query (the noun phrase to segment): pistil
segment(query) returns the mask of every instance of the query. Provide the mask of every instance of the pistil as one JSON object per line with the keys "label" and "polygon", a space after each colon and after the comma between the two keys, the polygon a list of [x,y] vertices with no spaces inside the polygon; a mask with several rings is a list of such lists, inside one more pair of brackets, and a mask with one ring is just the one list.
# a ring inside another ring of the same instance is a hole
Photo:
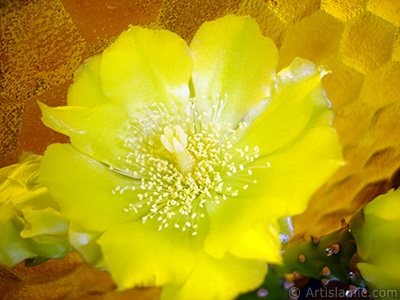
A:
{"label": "pistil", "polygon": [[165,148],[170,152],[175,154],[176,160],[179,167],[183,174],[188,174],[192,169],[194,161],[191,155],[188,151],[186,147],[187,147],[187,136],[183,130],[179,125],[175,125],[172,130],[169,126],[164,127],[164,133],[161,137],[161,141]]}

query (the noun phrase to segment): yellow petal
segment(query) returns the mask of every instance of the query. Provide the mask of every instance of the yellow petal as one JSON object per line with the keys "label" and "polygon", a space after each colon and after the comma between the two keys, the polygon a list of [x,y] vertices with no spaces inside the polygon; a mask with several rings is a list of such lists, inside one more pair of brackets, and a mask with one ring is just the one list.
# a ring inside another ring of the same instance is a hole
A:
{"label": "yellow petal", "polygon": [[[210,230],[205,242],[206,251],[216,257],[220,257],[234,245],[235,239],[245,230],[250,230],[252,226],[257,228],[263,221],[265,225],[268,219],[273,225],[277,218],[292,216],[304,211],[313,192],[325,182],[342,163],[341,149],[335,131],[330,126],[332,116],[328,102],[321,87],[320,78],[322,70],[316,71],[313,64],[303,60],[297,59],[288,69],[281,72],[277,78],[281,85],[277,85],[271,96],[273,100],[262,114],[247,117],[252,118],[259,117],[249,126],[241,137],[242,146],[247,145],[251,147],[258,145],[260,149],[260,153],[263,157],[255,162],[249,181],[257,180],[256,184],[250,183],[246,191],[240,191],[238,196],[225,201],[223,206],[216,206],[212,204],[207,204],[207,208],[210,215]],[[226,180],[225,185],[235,184]],[[251,251],[247,254],[251,257]]]}
{"label": "yellow petal", "polygon": [[179,106],[188,104],[189,92],[189,82],[192,70],[192,61],[186,42],[175,34],[165,30],[155,31],[133,26],[127,31],[123,32],[114,43],[104,51],[100,68],[103,93],[113,102],[122,104],[131,116],[135,116],[138,111],[154,103],[163,103],[169,108],[174,108],[173,102]]}
{"label": "yellow petal", "polygon": [[42,235],[48,234],[54,236],[65,236],[67,235],[69,223],[67,219],[59,212],[50,207],[43,210],[28,210],[24,211],[24,218],[26,222],[24,229],[20,233],[21,237],[26,238]]}
{"label": "yellow petal", "polygon": [[265,224],[261,224],[260,226],[244,232],[237,237],[237,241],[231,244],[229,248],[230,252],[239,257],[247,259],[258,259],[266,261],[270,263],[278,264],[282,262],[282,258],[280,254],[281,245],[276,225],[271,222],[267,222],[265,219]]}
{"label": "yellow petal", "polygon": [[9,201],[15,201],[19,197],[23,196],[27,193],[28,189],[27,185],[29,185],[32,178],[36,173],[40,165],[41,156],[29,153],[23,153],[20,158],[20,163],[5,167],[0,169],[0,203],[5,203]]}
{"label": "yellow petal", "polygon": [[[283,146],[292,140],[305,129],[306,126],[316,118],[320,118],[322,114],[326,114],[324,126],[330,126],[332,116],[329,107],[329,103],[322,88],[321,79],[327,72],[321,68],[315,68],[314,64],[304,59],[296,58],[291,65],[277,74],[269,103],[266,103],[265,111],[258,115],[252,116],[257,112],[252,112],[247,116],[246,120],[250,120],[249,125],[242,137],[242,143],[250,147],[258,146],[260,149],[260,156],[270,153]],[[253,123],[251,119],[255,119]]]}
{"label": "yellow petal", "polygon": [[158,225],[137,221],[113,226],[108,229],[99,240],[106,263],[114,279],[118,284],[120,288],[129,288],[135,286],[159,286],[167,283],[178,284],[182,283],[192,270],[194,263],[189,236],[183,232],[179,231],[174,228],[169,228],[158,231]]}
{"label": "yellow petal", "polygon": [[26,191],[26,187],[23,183],[18,181],[13,178],[13,173],[18,172],[17,166],[19,165],[15,164],[1,169],[0,170],[4,172],[5,173],[4,180],[1,181],[0,188],[0,204],[4,204],[8,202],[12,199],[24,194]]}
{"label": "yellow petal", "polygon": [[118,193],[114,194],[112,192],[117,186],[124,185],[133,185],[133,180],[112,171],[101,163],[81,153],[68,144],[52,144],[45,153],[39,175],[39,181],[43,184],[49,186],[51,196],[59,203],[62,212],[68,219],[89,230],[98,231],[103,231],[112,224],[130,221],[140,218],[140,216],[132,212],[125,212],[123,208],[128,208],[129,204],[135,196],[133,192],[122,194]]}
{"label": "yellow petal", "polygon": [[36,183],[37,175],[41,160],[41,156],[25,153],[20,158],[20,163],[11,167],[5,168],[0,171],[2,180],[0,187],[0,199],[3,200],[0,206],[0,263],[12,266],[19,262],[28,258],[42,257],[49,258],[61,258],[68,254],[71,250],[67,237],[68,221],[58,210],[57,204],[50,198],[48,189]]}
{"label": "yellow petal", "polygon": [[259,209],[268,211],[268,214],[273,213],[279,217],[293,216],[302,212],[306,209],[309,199],[313,192],[324,183],[343,162],[341,154],[341,149],[334,129],[330,127],[318,127],[306,130],[295,140],[280,150],[268,155],[264,158],[264,162],[269,164],[268,169],[253,169],[253,177],[258,181],[254,189],[249,189],[246,196],[261,200],[259,203]]}
{"label": "yellow petal", "polygon": [[38,102],[43,114],[42,120],[46,126],[66,135],[70,136],[71,142],[78,150],[99,160],[109,164],[115,164],[119,156],[126,157],[126,152],[124,145],[124,138],[128,133],[129,122],[128,121],[128,116],[123,108],[117,105],[111,104],[100,105],[93,109],[82,107],[69,106],[52,108]]}
{"label": "yellow petal", "polygon": [[29,184],[32,177],[37,171],[40,165],[41,160],[42,156],[30,153],[23,153],[19,159],[19,163],[13,172],[10,172],[7,177],[12,180],[19,183],[20,185],[25,187]]}
{"label": "yellow petal", "polygon": [[84,228],[74,223],[71,223],[69,229],[69,241],[74,248],[86,261],[92,265],[95,265],[98,261],[102,259],[102,256],[100,247],[97,243],[98,238],[101,236],[101,232],[87,230]]}
{"label": "yellow petal", "polygon": [[244,116],[268,95],[277,64],[278,52],[272,40],[264,37],[261,33],[256,21],[249,17],[227,16],[212,22],[204,23],[199,29],[194,37],[190,47],[193,57],[193,82],[198,106],[204,111],[208,111],[220,99],[226,101],[221,118],[235,125],[242,120]]}
{"label": "yellow petal", "polygon": [[260,260],[247,260],[238,258],[232,255],[227,255],[221,259],[215,259],[211,257],[199,247],[195,251],[195,265],[192,272],[182,286],[178,286],[168,285],[164,286],[161,296],[162,300],[172,299],[179,300],[185,300],[189,299],[193,300],[214,299],[234,299],[238,294],[253,290],[258,287],[262,283],[267,272],[267,263]]}
{"label": "yellow petal", "polygon": [[371,295],[374,295],[374,299],[381,300],[391,300],[398,299],[398,295],[400,295],[400,276],[395,272],[391,270],[386,270],[384,267],[362,262],[357,264],[357,267],[360,271],[364,280],[367,283],[368,289]]}
{"label": "yellow petal", "polygon": [[28,258],[32,258],[38,255],[31,249],[31,245],[30,241],[21,238],[19,234],[20,230],[23,228],[23,224],[18,220],[15,212],[12,207],[8,206],[0,206],[0,262],[5,265],[11,267],[20,262]]}
{"label": "yellow petal", "polygon": [[[44,210],[48,208],[52,208],[56,211],[59,211],[59,207],[57,203],[51,198],[48,188],[44,186],[38,186],[38,185],[22,195],[16,198],[12,199],[12,204],[19,210],[24,214],[27,210]],[[38,168],[39,170],[39,165]]]}
{"label": "yellow petal", "polygon": [[69,106],[78,106],[83,107],[94,108],[99,105],[109,102],[107,98],[104,94],[102,90],[100,73],[101,57],[100,55],[91,58],[83,65],[80,68],[74,75],[74,83],[68,88],[67,102]]}
{"label": "yellow petal", "polygon": [[[219,257],[229,250],[243,231],[269,222],[274,223],[277,218],[291,216],[303,212],[306,208],[310,197],[315,190],[324,183],[327,179],[338,167],[342,163],[341,156],[341,150],[334,131],[331,127],[321,128],[317,127],[306,131],[293,142],[275,153],[266,156],[265,161],[270,163],[270,168],[255,168],[250,179],[258,180],[256,184],[249,184],[249,188],[244,191],[236,197],[229,198],[221,205],[206,204],[210,220],[210,230],[205,243],[206,251],[214,256]],[[250,258],[253,253],[249,252]]]}
{"label": "yellow petal", "polygon": [[397,190],[392,190],[383,195],[376,198],[366,206],[364,206],[363,210],[365,216],[369,217],[370,216],[375,216],[382,219],[381,224],[385,224],[385,222],[400,221],[400,210],[396,210],[390,209],[397,206],[400,204],[400,189],[395,189]]}
{"label": "yellow petal", "polygon": [[[400,189],[395,190],[391,190],[385,194],[379,196],[367,204],[351,219],[350,228],[357,245],[357,255],[354,261],[361,272],[361,274],[370,292],[377,293],[383,289],[392,290],[396,288],[400,293],[400,263],[399,259],[400,243],[400,214],[398,209],[400,202]],[[391,299],[391,297],[386,298],[381,294],[379,298],[376,293],[376,299]]]}

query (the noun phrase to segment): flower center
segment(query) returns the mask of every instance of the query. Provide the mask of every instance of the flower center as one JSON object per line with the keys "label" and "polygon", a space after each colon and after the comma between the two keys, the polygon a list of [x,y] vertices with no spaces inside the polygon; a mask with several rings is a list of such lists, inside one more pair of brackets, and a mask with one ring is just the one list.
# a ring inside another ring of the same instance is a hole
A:
{"label": "flower center", "polygon": [[254,162],[258,157],[259,147],[239,149],[234,147],[237,141],[238,132],[246,126],[242,122],[236,130],[229,124],[219,122],[220,103],[214,107],[214,111],[208,114],[200,112],[193,102],[188,109],[182,113],[175,112],[170,114],[166,108],[161,105],[155,105],[141,118],[132,122],[130,126],[130,136],[126,138],[124,146],[128,154],[124,157],[119,157],[120,164],[109,168],[132,178],[132,186],[118,186],[111,192],[115,193],[133,192],[132,201],[124,211],[133,211],[142,215],[143,223],[150,219],[158,220],[160,230],[171,225],[184,231],[190,231],[193,235],[197,234],[199,220],[207,214],[206,205],[216,205],[238,195],[241,190],[246,190],[248,185],[257,182],[248,178],[253,174],[251,169],[260,166],[254,166]]}

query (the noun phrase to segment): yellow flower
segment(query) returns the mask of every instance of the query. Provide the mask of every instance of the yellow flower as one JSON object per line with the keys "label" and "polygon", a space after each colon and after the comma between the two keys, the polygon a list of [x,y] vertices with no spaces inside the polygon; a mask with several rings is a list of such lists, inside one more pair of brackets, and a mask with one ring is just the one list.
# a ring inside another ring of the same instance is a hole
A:
{"label": "yellow flower", "polygon": [[370,295],[375,299],[397,299],[400,295],[400,263],[399,259],[400,247],[400,213],[399,209],[400,201],[400,189],[390,191],[386,194],[380,195],[371,202],[364,206],[362,210],[352,218],[351,225],[351,231],[355,239],[357,247],[357,252],[354,258],[355,263],[367,285]]}
{"label": "yellow flower", "polygon": [[68,232],[68,221],[59,211],[58,205],[50,197],[49,192],[46,187],[36,183],[36,178],[42,157],[32,154],[24,154],[21,158],[20,163],[0,169],[0,263],[11,267],[24,260],[34,258],[62,258],[70,252],[71,248],[67,238]]}
{"label": "yellow flower", "polygon": [[278,219],[304,212],[310,195],[341,165],[341,153],[336,134],[330,126],[332,115],[320,81],[326,72],[306,60],[295,59],[289,67],[275,75],[278,52],[272,41],[262,36],[256,22],[248,17],[227,16],[216,21],[203,24],[189,46],[174,33],[133,27],[122,33],[113,45],[86,63],[76,75],[68,95],[68,107],[51,108],[40,103],[45,125],[69,136],[72,144],[57,144],[50,146],[45,154],[39,180],[48,187],[71,223],[70,242],[91,264],[108,269],[121,289],[136,286],[163,286],[162,299],[230,299],[261,284],[267,272],[267,262],[281,263]]}

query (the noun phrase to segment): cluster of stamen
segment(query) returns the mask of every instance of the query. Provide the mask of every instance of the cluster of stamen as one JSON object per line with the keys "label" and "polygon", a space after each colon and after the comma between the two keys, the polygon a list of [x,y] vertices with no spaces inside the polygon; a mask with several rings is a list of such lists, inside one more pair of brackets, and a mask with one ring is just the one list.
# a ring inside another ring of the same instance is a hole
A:
{"label": "cluster of stamen", "polygon": [[181,114],[177,112],[170,114],[166,108],[161,105],[157,105],[141,118],[131,123],[130,128],[130,136],[125,139],[126,157],[119,157],[120,164],[109,168],[132,178],[132,185],[126,186],[118,186],[113,190],[113,194],[128,192],[133,192],[132,201],[125,210],[140,213],[144,223],[149,219],[156,219],[159,223],[159,230],[172,226],[183,231],[189,231],[196,236],[200,221],[206,214],[206,204],[217,204],[239,194],[240,190],[245,190],[256,180],[250,180],[254,160],[258,158],[259,147],[250,149],[246,145],[244,149],[234,148],[237,141],[237,131],[244,128],[245,124],[241,123],[236,130],[232,128],[231,124],[218,122],[223,103],[219,102],[214,106],[214,111],[209,114],[201,113],[193,102],[187,111]]}

